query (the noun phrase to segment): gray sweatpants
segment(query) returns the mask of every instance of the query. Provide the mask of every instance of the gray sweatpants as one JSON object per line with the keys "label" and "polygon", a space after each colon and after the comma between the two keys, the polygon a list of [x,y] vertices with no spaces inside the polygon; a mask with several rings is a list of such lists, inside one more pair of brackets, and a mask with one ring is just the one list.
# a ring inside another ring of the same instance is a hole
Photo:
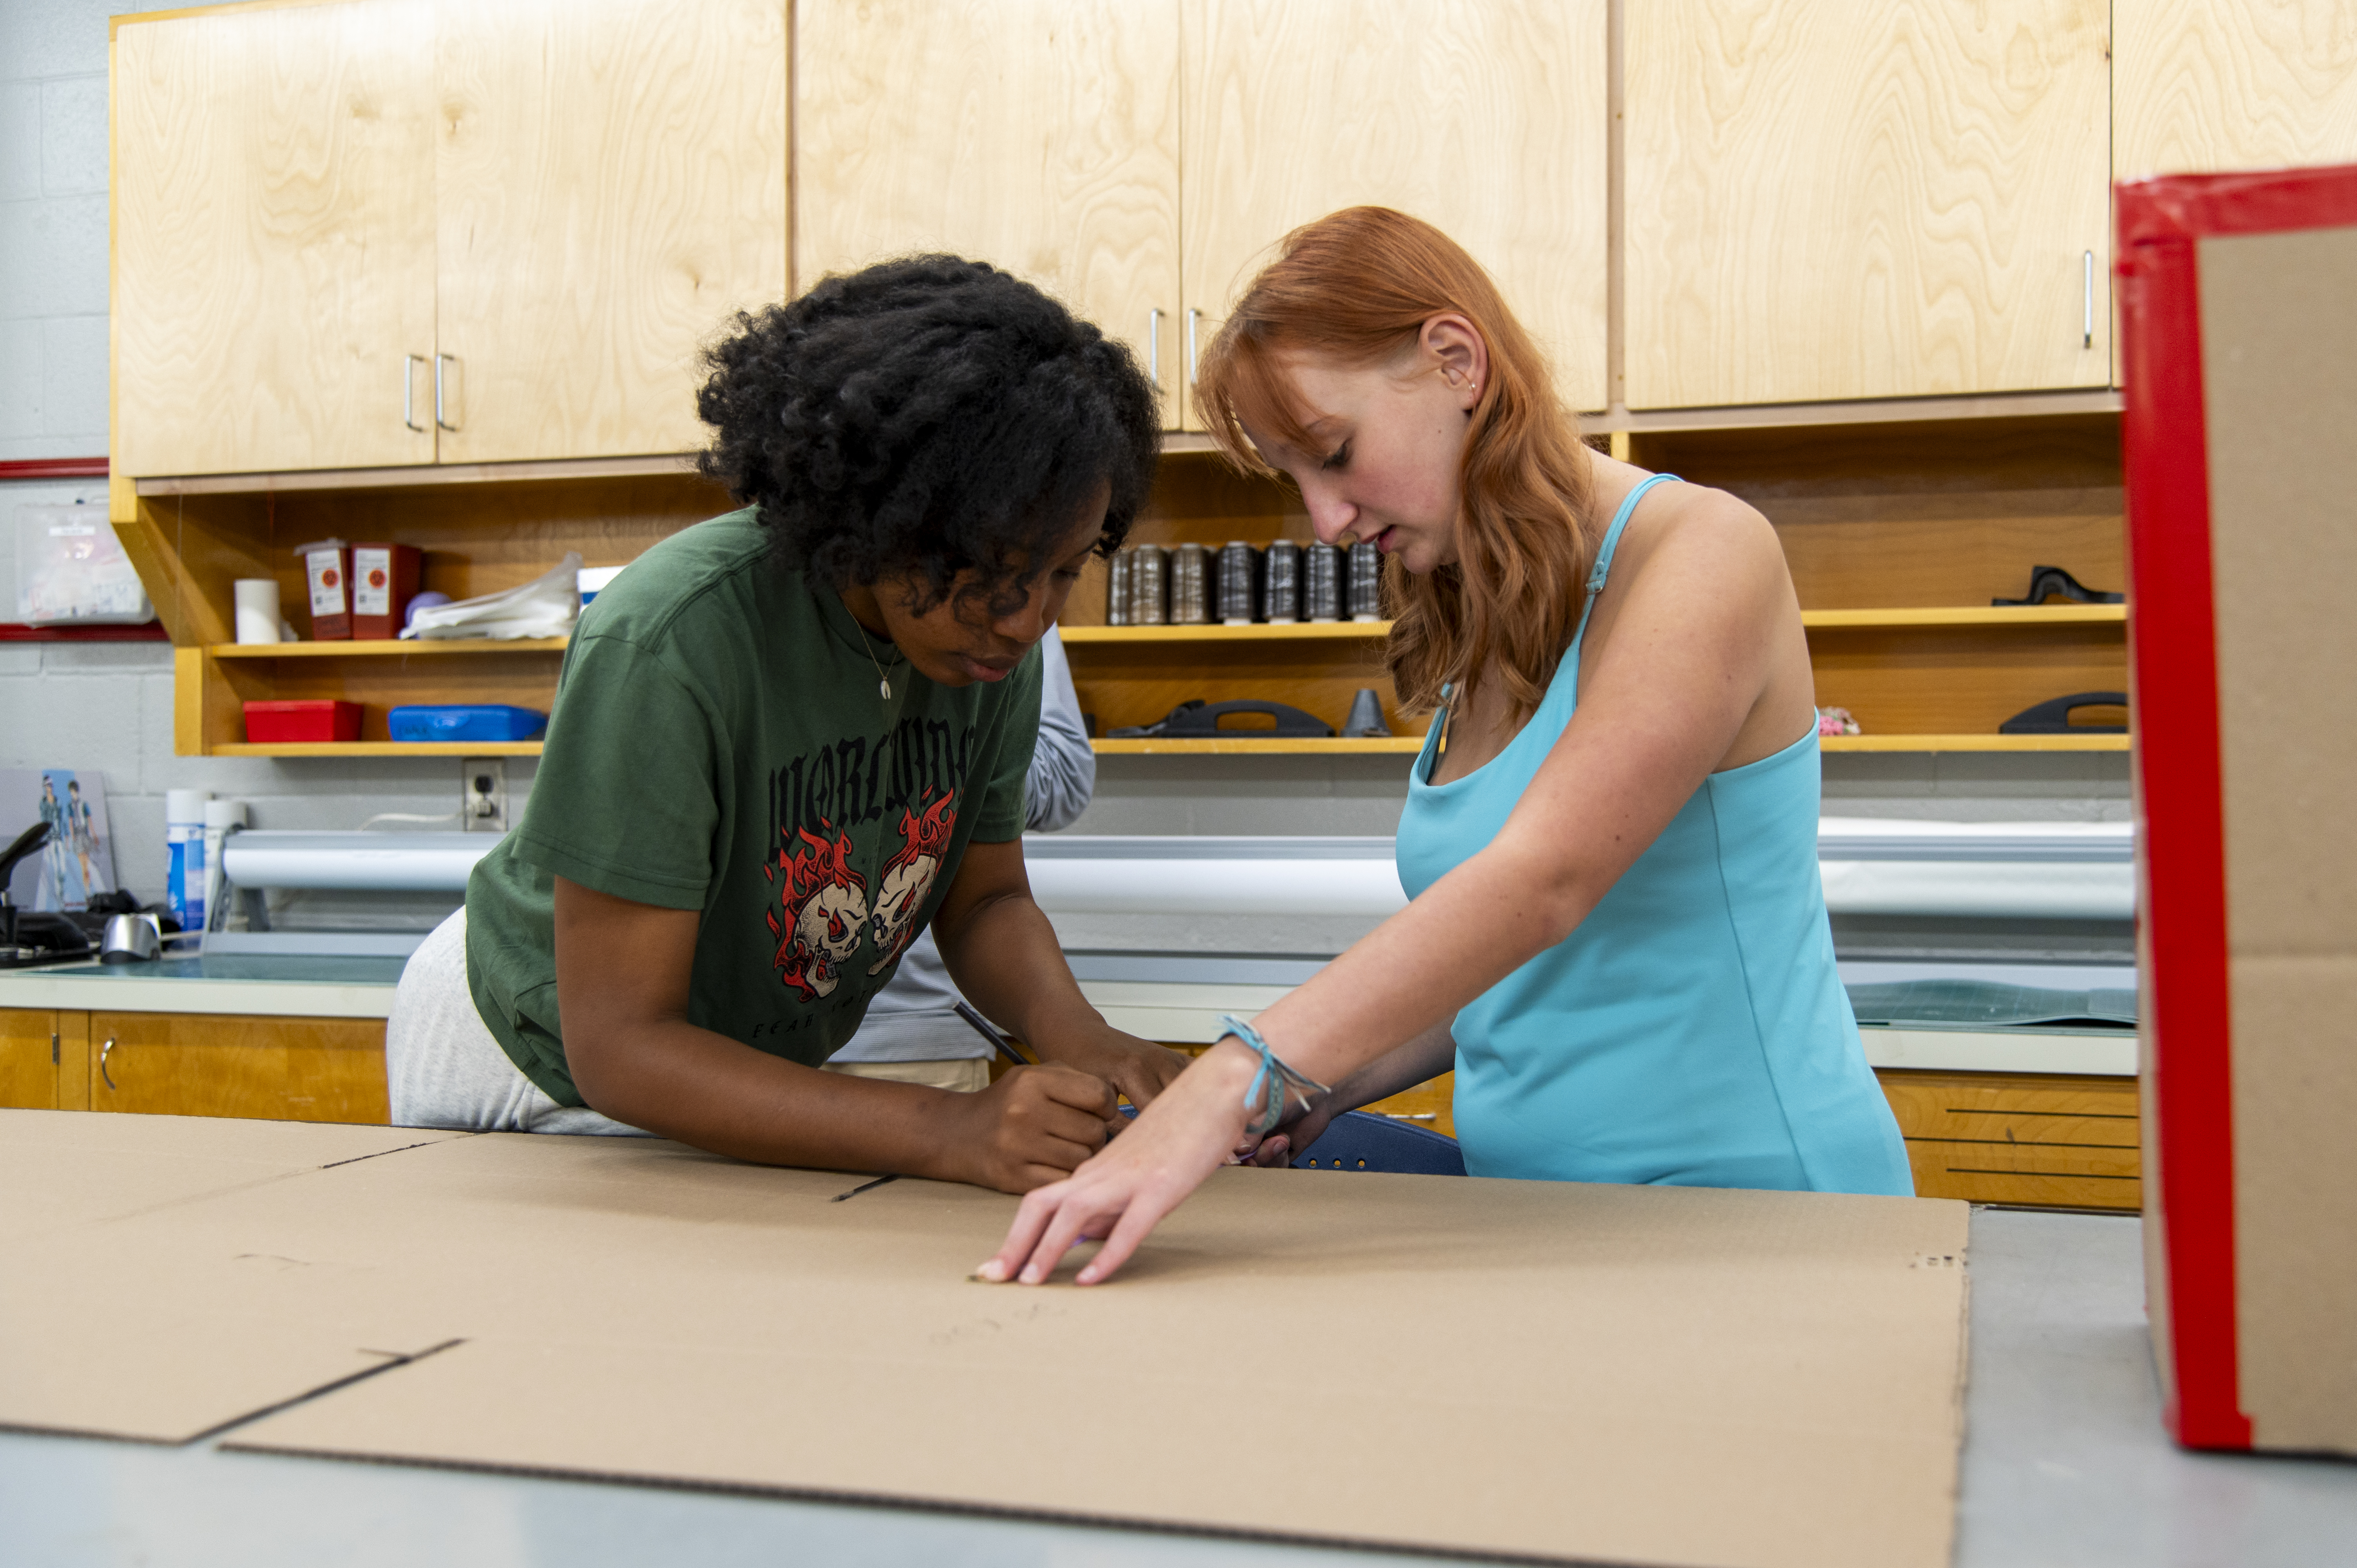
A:
{"label": "gray sweatpants", "polygon": [[463,906],[430,933],[410,959],[399,981],[387,1026],[386,1054],[393,1124],[475,1131],[633,1135],[649,1135],[589,1109],[562,1106],[522,1074],[482,1022],[471,998],[466,973],[466,912]]}
{"label": "gray sweatpants", "polygon": [[[484,1026],[474,1005],[465,972],[466,911],[462,907],[428,935],[408,961],[397,987],[387,1027],[386,1051],[392,1120],[394,1125],[495,1132],[651,1135],[588,1109],[562,1106],[525,1078]],[[971,1093],[989,1087],[988,1063],[979,1059],[956,1059],[826,1063],[825,1070]]]}

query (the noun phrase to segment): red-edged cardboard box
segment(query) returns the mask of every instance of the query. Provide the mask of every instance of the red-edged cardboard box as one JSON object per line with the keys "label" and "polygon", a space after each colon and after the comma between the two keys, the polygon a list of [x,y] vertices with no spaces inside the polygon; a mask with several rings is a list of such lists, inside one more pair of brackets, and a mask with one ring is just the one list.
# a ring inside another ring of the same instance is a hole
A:
{"label": "red-edged cardboard box", "polygon": [[2171,1431],[2193,1447],[2357,1452],[2357,166],[2153,179],[2117,188],[2139,885],[2144,1183],[2147,1302]]}

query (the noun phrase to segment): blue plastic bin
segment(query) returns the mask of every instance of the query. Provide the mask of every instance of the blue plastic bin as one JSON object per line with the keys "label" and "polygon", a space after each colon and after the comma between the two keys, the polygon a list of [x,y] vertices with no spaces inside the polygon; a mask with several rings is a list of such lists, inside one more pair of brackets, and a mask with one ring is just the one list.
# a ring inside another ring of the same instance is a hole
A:
{"label": "blue plastic bin", "polygon": [[394,707],[387,713],[389,737],[393,742],[511,742],[535,739],[546,729],[546,715],[534,710],[501,704],[427,704]]}

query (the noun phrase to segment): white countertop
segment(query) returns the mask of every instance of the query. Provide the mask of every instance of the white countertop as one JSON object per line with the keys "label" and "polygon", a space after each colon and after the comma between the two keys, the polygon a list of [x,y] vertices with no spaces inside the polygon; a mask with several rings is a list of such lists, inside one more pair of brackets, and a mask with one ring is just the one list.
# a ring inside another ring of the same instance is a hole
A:
{"label": "white countertop", "polygon": [[[0,1007],[270,1016],[383,1018],[389,1015],[399,960],[225,960],[217,958],[135,966],[76,965],[0,972]],[[1987,1030],[1867,1026],[1861,1031],[1870,1066],[1903,1069],[2133,1077],[2137,1069],[2137,1045],[2131,1030]],[[1083,972],[1082,993],[1116,1027],[1139,1036],[1178,1044],[1208,1044],[1218,1038],[1221,1014],[1254,1016],[1290,992],[1292,983],[1097,978]],[[1246,961],[1235,968],[1290,971],[1297,966]],[[1199,973],[1204,960],[1183,961]]]}

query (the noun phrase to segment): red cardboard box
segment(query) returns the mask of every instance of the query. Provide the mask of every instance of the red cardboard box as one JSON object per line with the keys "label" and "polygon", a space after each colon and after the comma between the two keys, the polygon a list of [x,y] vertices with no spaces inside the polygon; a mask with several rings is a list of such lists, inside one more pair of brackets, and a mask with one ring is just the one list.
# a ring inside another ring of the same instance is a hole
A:
{"label": "red cardboard box", "polygon": [[350,552],[351,580],[351,636],[357,639],[390,639],[399,636],[411,600],[418,590],[421,566],[420,552],[414,546],[385,543],[354,543]]}
{"label": "red cardboard box", "polygon": [[358,741],[363,710],[358,703],[332,700],[286,700],[283,701],[250,701],[243,704],[246,739],[249,744],[264,744]]}
{"label": "red cardboard box", "polygon": [[2126,412],[2124,425],[2139,884],[2144,1187],[2147,1304],[2171,1431],[2188,1446],[2357,1452],[2357,708],[2349,693],[2357,654],[2357,166],[2152,179],[2117,188]]}

